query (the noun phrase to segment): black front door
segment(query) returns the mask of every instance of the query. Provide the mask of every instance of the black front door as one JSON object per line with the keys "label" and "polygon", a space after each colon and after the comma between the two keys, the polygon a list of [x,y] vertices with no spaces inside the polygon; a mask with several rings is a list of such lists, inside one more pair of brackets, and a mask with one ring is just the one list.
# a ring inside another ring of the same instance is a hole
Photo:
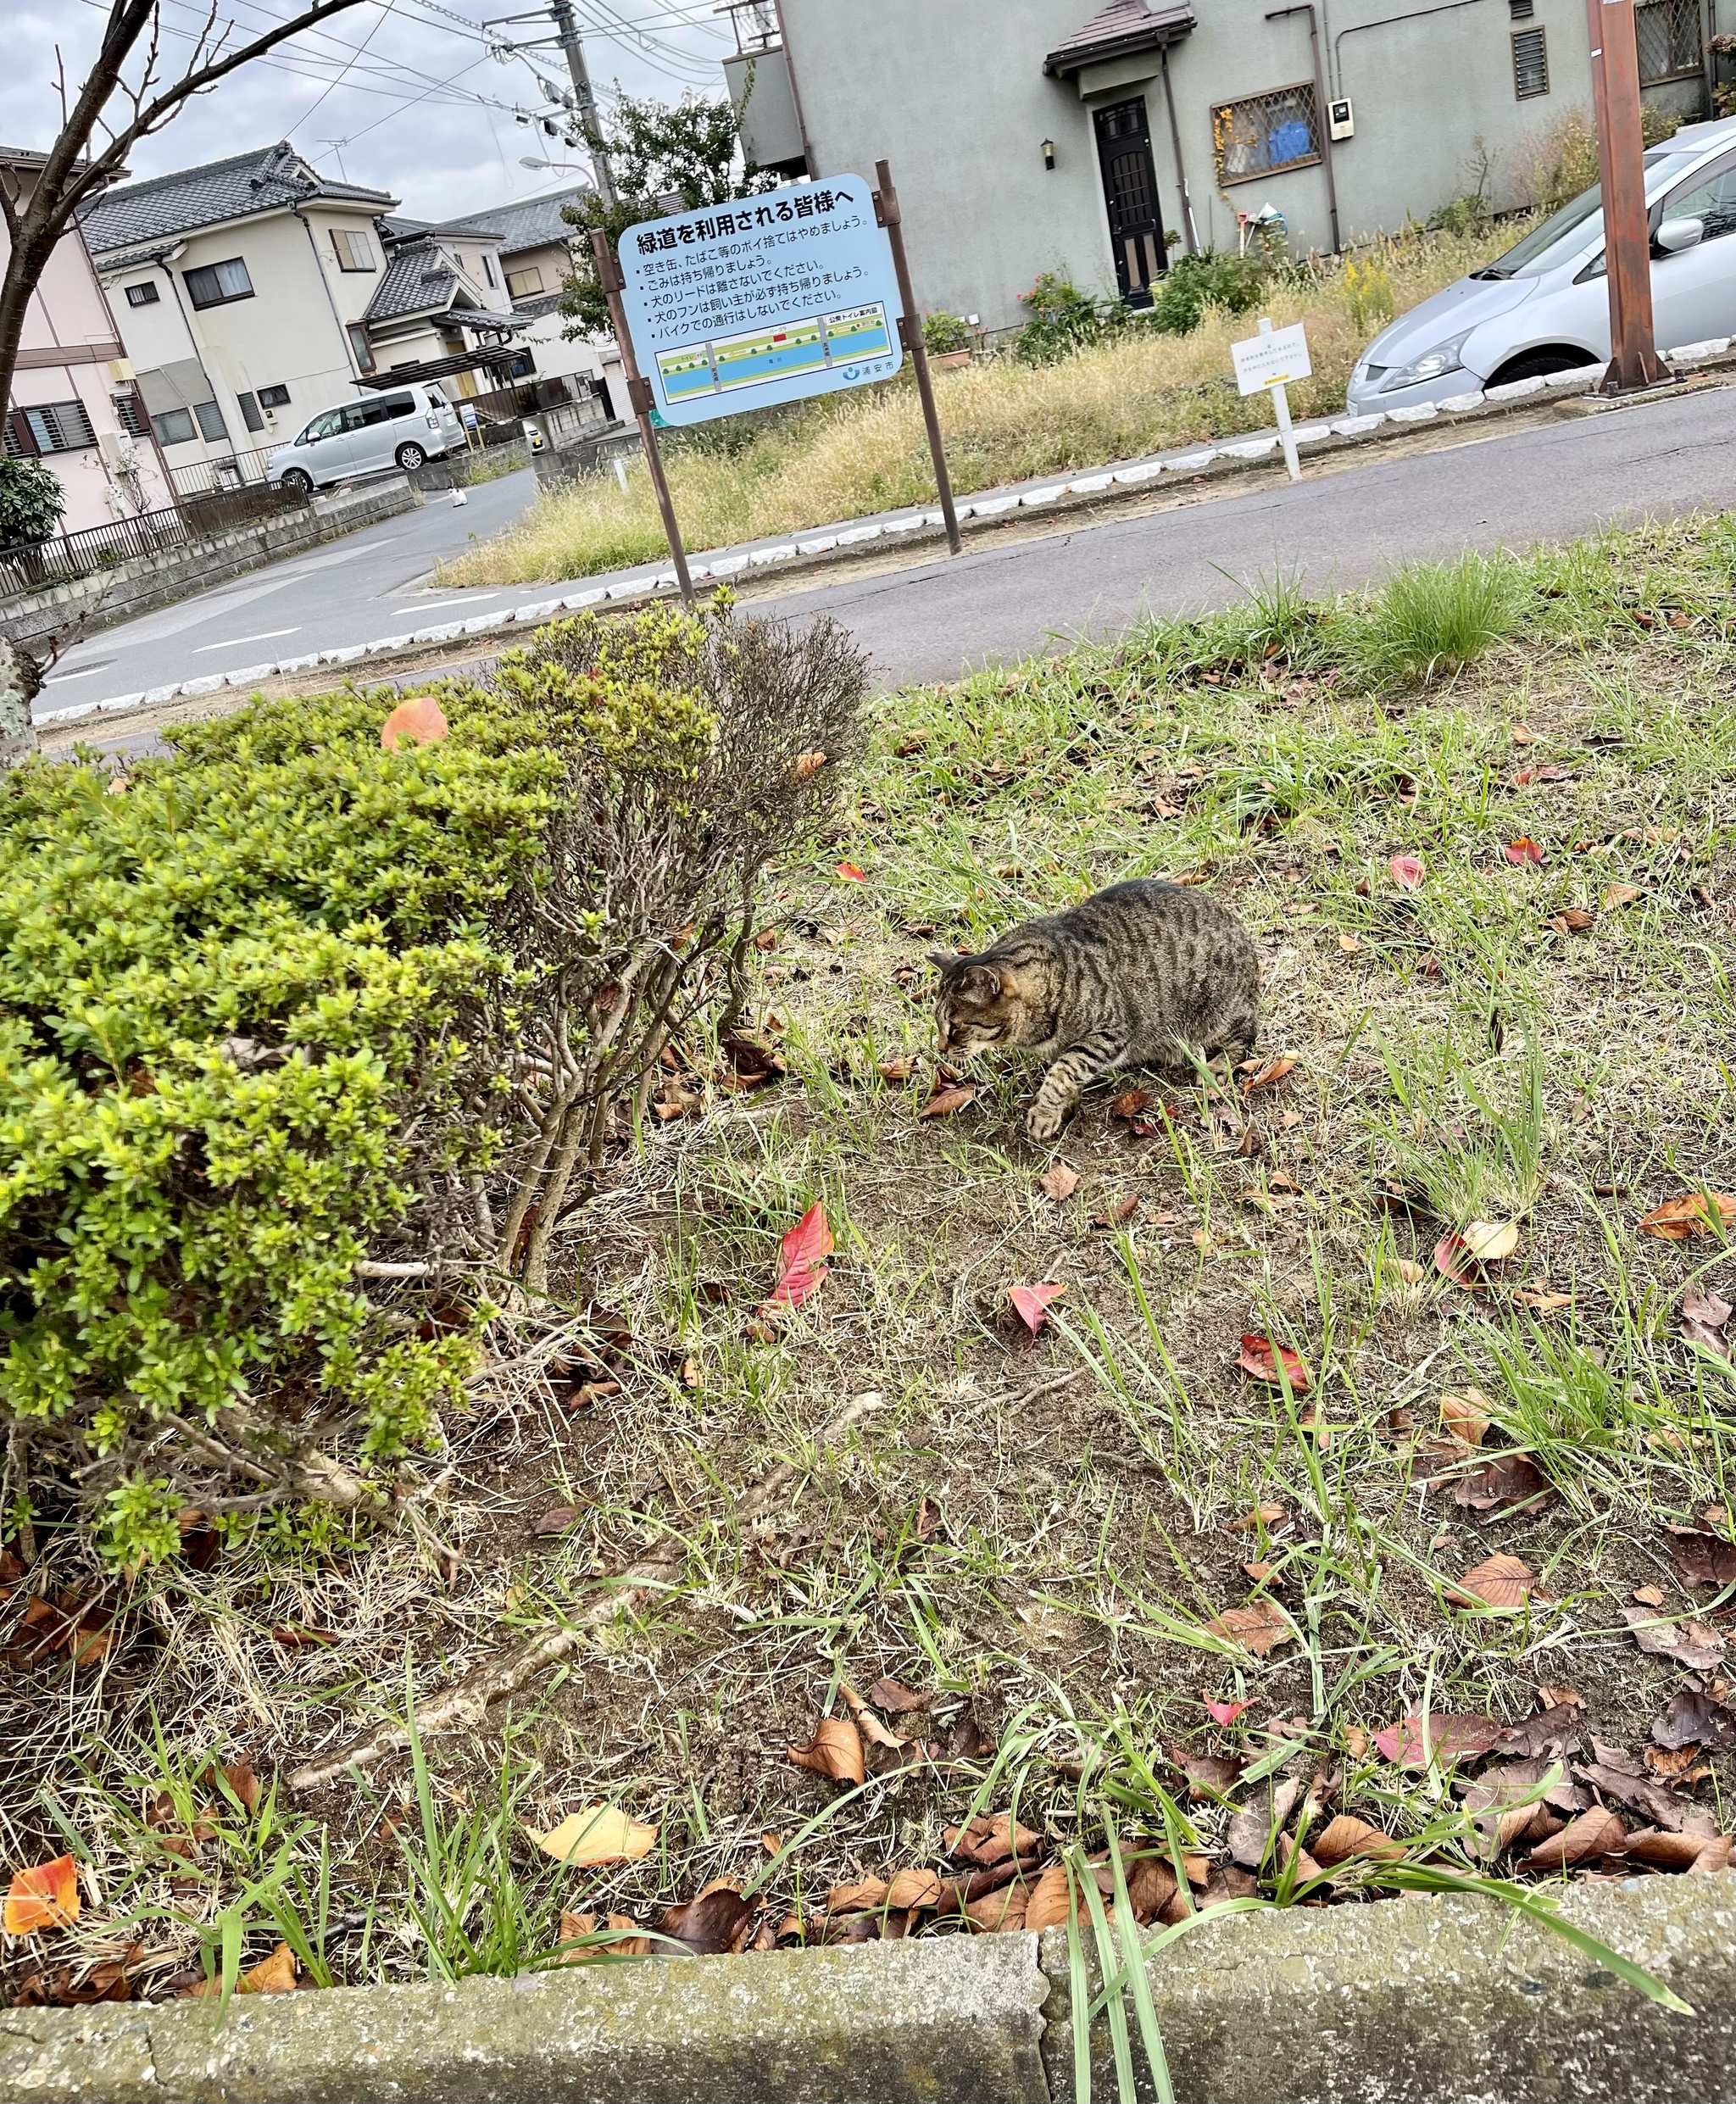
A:
{"label": "black front door", "polygon": [[1146,104],[1143,96],[1096,110],[1094,122],[1119,291],[1128,305],[1143,308],[1151,304],[1151,287],[1166,264]]}

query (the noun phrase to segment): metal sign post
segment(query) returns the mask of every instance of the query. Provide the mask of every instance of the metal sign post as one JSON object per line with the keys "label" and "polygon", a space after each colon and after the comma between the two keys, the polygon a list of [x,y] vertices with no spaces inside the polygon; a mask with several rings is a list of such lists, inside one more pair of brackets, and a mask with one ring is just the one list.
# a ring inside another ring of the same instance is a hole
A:
{"label": "metal sign post", "polygon": [[877,187],[874,199],[876,220],[889,236],[902,309],[899,325],[900,341],[912,360],[949,549],[954,556],[961,553],[961,537],[922,335],[920,313],[916,310],[902,236],[901,211],[886,160],[876,164]]}
{"label": "metal sign post", "polygon": [[1649,387],[1670,377],[1655,349],[1650,280],[1650,242],[1646,202],[1637,47],[1633,0],[1587,0],[1603,205],[1612,358],[1598,391],[1608,395]]}
{"label": "metal sign post", "polygon": [[1294,482],[1302,479],[1288,402],[1287,382],[1310,376],[1311,366],[1302,323],[1276,331],[1269,317],[1260,318],[1258,337],[1230,346],[1239,391],[1243,397],[1268,392],[1272,398],[1282,449],[1289,478]]}
{"label": "metal sign post", "polygon": [[674,509],[651,417],[654,398],[650,385],[640,373],[622,300],[623,278],[603,230],[594,227],[590,232],[596,270],[606,298],[621,359],[630,404],[635,413],[657,502],[683,599],[691,607],[694,596],[681,533]]}

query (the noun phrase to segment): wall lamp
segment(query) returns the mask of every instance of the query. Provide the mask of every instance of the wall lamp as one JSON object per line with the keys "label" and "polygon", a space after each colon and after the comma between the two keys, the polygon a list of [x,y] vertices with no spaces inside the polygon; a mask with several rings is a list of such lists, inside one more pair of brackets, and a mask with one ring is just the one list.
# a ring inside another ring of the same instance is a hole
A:
{"label": "wall lamp", "polygon": [[1052,139],[1045,139],[1042,143],[1042,154],[1045,170],[1053,171],[1056,165],[1056,154],[1054,143]]}

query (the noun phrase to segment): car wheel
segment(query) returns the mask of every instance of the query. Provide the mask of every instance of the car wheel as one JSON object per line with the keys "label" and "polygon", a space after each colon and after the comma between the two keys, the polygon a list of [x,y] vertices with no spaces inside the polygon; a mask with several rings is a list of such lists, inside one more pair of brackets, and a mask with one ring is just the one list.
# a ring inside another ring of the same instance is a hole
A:
{"label": "car wheel", "polygon": [[1546,376],[1595,363],[1595,354],[1572,346],[1546,346],[1526,352],[1508,361],[1483,383],[1485,388],[1505,385],[1534,376]]}
{"label": "car wheel", "polygon": [[407,473],[413,472],[424,465],[427,459],[426,452],[420,444],[407,443],[398,448],[395,457],[398,465]]}
{"label": "car wheel", "polygon": [[283,487],[310,494],[314,487],[311,476],[303,469],[291,468],[285,470],[280,479]]}

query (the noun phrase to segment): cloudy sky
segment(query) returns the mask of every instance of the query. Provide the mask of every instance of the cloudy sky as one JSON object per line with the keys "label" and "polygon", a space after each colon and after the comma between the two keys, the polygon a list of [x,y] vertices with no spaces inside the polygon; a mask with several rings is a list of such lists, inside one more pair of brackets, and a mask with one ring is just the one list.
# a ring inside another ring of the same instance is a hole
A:
{"label": "cloudy sky", "polygon": [[[515,114],[538,120],[551,113],[549,87],[566,85],[564,57],[557,48],[492,52],[489,46],[553,36],[546,13],[520,22],[501,18],[531,14],[531,0],[363,0],[322,30],[289,42],[196,102],[129,157],[136,175],[160,174],[287,138],[321,170],[393,192],[413,217],[444,218],[563,185],[570,173],[522,168],[525,155],[568,164],[581,157]],[[727,22],[712,13],[717,0],[574,0],[593,81],[602,97],[616,83],[632,95],[674,101],[694,88],[712,98],[723,92],[720,58],[735,46]],[[74,92],[100,39],[107,0],[6,0],[7,62],[0,78],[0,138],[11,146],[45,146],[59,125],[58,64]],[[163,66],[183,67],[207,11],[197,0],[162,0]],[[299,11],[296,0],[221,0],[220,15],[242,41]]]}

